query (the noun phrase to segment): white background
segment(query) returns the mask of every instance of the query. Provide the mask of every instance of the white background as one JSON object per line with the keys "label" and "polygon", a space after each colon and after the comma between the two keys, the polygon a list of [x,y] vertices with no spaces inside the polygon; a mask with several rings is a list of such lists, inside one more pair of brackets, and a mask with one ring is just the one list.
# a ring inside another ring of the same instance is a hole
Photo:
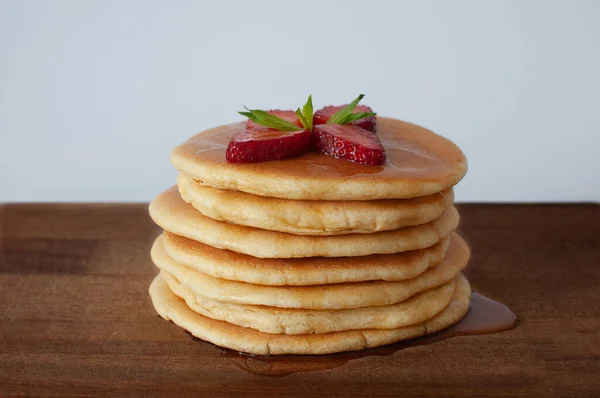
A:
{"label": "white background", "polygon": [[300,105],[311,92],[317,106],[346,103],[361,92],[367,95],[364,101],[382,115],[405,119],[425,126],[454,140],[466,152],[471,169],[456,192],[460,201],[598,201],[600,195],[600,1],[308,1],[46,1],[0,0],[0,201],[146,201],[174,182],[176,173],[168,162],[169,149],[197,131],[236,120],[242,104],[264,108],[291,108]]}

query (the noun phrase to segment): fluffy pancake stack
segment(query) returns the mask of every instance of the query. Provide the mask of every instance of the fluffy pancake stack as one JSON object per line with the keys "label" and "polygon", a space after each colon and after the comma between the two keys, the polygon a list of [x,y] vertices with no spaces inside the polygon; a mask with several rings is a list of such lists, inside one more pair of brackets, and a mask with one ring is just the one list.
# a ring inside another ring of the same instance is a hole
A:
{"label": "fluffy pancake stack", "polygon": [[455,232],[459,217],[453,205],[453,187],[466,173],[466,161],[461,151],[449,141],[423,128],[393,119],[377,118],[377,134],[387,153],[387,163],[382,166],[361,165],[312,153],[294,159],[250,164],[231,164],[224,159],[228,139],[244,125],[240,123],[222,126],[199,134],[173,151],[171,161],[180,172],[176,186],[157,196],[150,206],[151,217],[166,231],[155,241],[151,255],[160,272],[149,289],[157,313],[202,339],[224,347],[255,354],[320,354],[365,349],[436,332],[459,321],[468,311],[471,292],[469,284],[460,272],[468,264],[469,248]]}

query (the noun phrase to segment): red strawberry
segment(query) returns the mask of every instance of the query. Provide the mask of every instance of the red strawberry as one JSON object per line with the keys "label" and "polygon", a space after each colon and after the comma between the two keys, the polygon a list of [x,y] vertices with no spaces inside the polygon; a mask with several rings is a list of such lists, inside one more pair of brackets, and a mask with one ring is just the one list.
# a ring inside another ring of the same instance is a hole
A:
{"label": "red strawberry", "polygon": [[318,153],[352,161],[363,164],[378,165],[385,163],[386,159],[385,152],[377,136],[362,128],[352,125],[322,124],[314,127],[314,144]]}
{"label": "red strawberry", "polygon": [[235,163],[244,163],[259,162],[289,158],[298,156],[304,154],[309,150],[311,142],[311,132],[306,130],[290,132],[286,132],[259,126],[258,128],[250,129],[235,134],[230,141],[226,151],[226,157],[228,161]]}
{"label": "red strawberry", "polygon": [[[303,128],[303,127],[295,112],[291,110],[271,110],[266,112],[269,113],[298,126],[299,127]],[[268,129],[268,127],[265,127],[258,124],[249,119],[248,119],[246,123],[246,129]]]}
{"label": "red strawberry", "polygon": [[[348,105],[343,105],[341,106],[327,106],[317,111],[314,115],[313,123],[316,127],[316,125],[324,124],[337,112],[342,109]],[[375,132],[376,122],[375,116],[364,118],[350,123],[354,125],[370,131]],[[369,106],[359,104],[355,108],[353,113],[362,112],[373,112]]]}

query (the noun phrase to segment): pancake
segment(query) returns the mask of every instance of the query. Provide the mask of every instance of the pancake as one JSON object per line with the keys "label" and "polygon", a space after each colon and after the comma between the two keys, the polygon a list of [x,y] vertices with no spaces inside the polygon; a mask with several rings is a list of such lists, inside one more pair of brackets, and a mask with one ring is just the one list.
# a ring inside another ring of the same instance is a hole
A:
{"label": "pancake", "polygon": [[205,316],[240,326],[254,329],[265,333],[282,334],[299,334],[328,333],[347,330],[368,329],[393,329],[423,322],[439,313],[447,307],[452,297],[454,289],[454,282],[452,281],[416,295],[405,301],[391,305],[340,310],[285,309],[265,306],[232,304],[209,299],[195,294],[185,287],[173,276],[165,272],[161,272],[161,276],[172,292],[183,299],[192,310]]}
{"label": "pancake", "polygon": [[387,161],[384,165],[378,166],[359,164],[314,153],[307,153],[297,158],[257,163],[235,164],[227,162],[225,155],[226,148],[232,135],[244,129],[244,123],[229,124],[208,130],[193,137],[172,151],[171,162],[179,170],[205,185],[220,189],[242,191],[257,195],[299,200],[344,200],[407,199],[429,195],[448,189],[459,182],[467,171],[467,162],[461,150],[450,141],[420,126],[389,118],[377,117],[377,134],[386,151]]}
{"label": "pancake", "polygon": [[437,332],[461,320],[468,313],[471,290],[467,279],[460,273],[456,279],[453,297],[447,308],[437,315],[423,323],[396,329],[371,329],[318,334],[299,335],[269,334],[206,317],[191,310],[182,299],[173,294],[160,275],[152,282],[149,291],[154,307],[160,316],[166,320],[170,320],[199,338],[225,348],[260,355],[273,355],[296,354],[300,355],[319,354],[328,354],[337,352],[361,350],[388,344]]}
{"label": "pancake", "polygon": [[412,279],[394,282],[378,281],[307,286],[277,286],[257,285],[216,278],[177,263],[169,257],[164,248],[161,236],[155,242],[151,250],[152,260],[159,269],[172,275],[197,295],[210,299],[229,303],[259,305],[287,308],[322,309],[344,309],[395,304],[423,291],[439,286],[452,280],[467,264],[470,254],[468,246],[460,239],[450,246],[443,262]]}
{"label": "pancake", "polygon": [[400,253],[351,257],[313,257],[289,259],[264,259],[230,251],[215,248],[168,232],[163,233],[163,243],[166,251],[176,262],[217,278],[227,279],[254,284],[273,285],[315,285],[376,280],[396,281],[413,278],[432,266],[438,265],[442,261],[452,239],[461,240],[459,236],[455,234],[428,248]]}
{"label": "pancake", "polygon": [[260,196],[242,192],[217,189],[200,184],[184,174],[178,176],[178,186],[181,197],[204,215],[216,220],[263,229],[302,235],[333,235],[353,233],[367,233],[399,229],[403,227],[427,223],[437,218],[452,205],[454,197],[451,189],[420,198],[399,200],[341,201],[307,200],[292,200]]}
{"label": "pancake", "polygon": [[149,209],[152,220],[165,230],[217,248],[224,249],[257,257],[264,258],[332,257],[361,256],[373,254],[387,254],[420,249],[432,246],[447,237],[458,225],[458,213],[454,207],[449,208],[437,219],[429,223],[400,229],[369,234],[354,234],[330,236],[302,236],[230,224],[214,220],[204,215],[182,200],[176,188],[172,188],[156,197],[151,203]]}

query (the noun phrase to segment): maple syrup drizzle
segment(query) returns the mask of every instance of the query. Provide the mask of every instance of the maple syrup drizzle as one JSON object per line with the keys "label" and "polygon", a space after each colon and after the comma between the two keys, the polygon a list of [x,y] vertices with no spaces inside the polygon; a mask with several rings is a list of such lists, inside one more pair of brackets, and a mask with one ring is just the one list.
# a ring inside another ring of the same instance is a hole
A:
{"label": "maple syrup drizzle", "polygon": [[491,334],[509,330],[515,328],[517,324],[517,317],[509,308],[502,304],[479,294],[473,293],[471,299],[469,312],[460,322],[442,331],[426,336],[366,350],[326,355],[300,355],[262,356],[242,353],[222,348],[223,356],[231,360],[236,366],[249,372],[260,376],[281,377],[297,372],[315,371],[335,368],[343,365],[351,360],[371,356],[388,356],[407,348],[430,344],[450,338],[461,336]]}

